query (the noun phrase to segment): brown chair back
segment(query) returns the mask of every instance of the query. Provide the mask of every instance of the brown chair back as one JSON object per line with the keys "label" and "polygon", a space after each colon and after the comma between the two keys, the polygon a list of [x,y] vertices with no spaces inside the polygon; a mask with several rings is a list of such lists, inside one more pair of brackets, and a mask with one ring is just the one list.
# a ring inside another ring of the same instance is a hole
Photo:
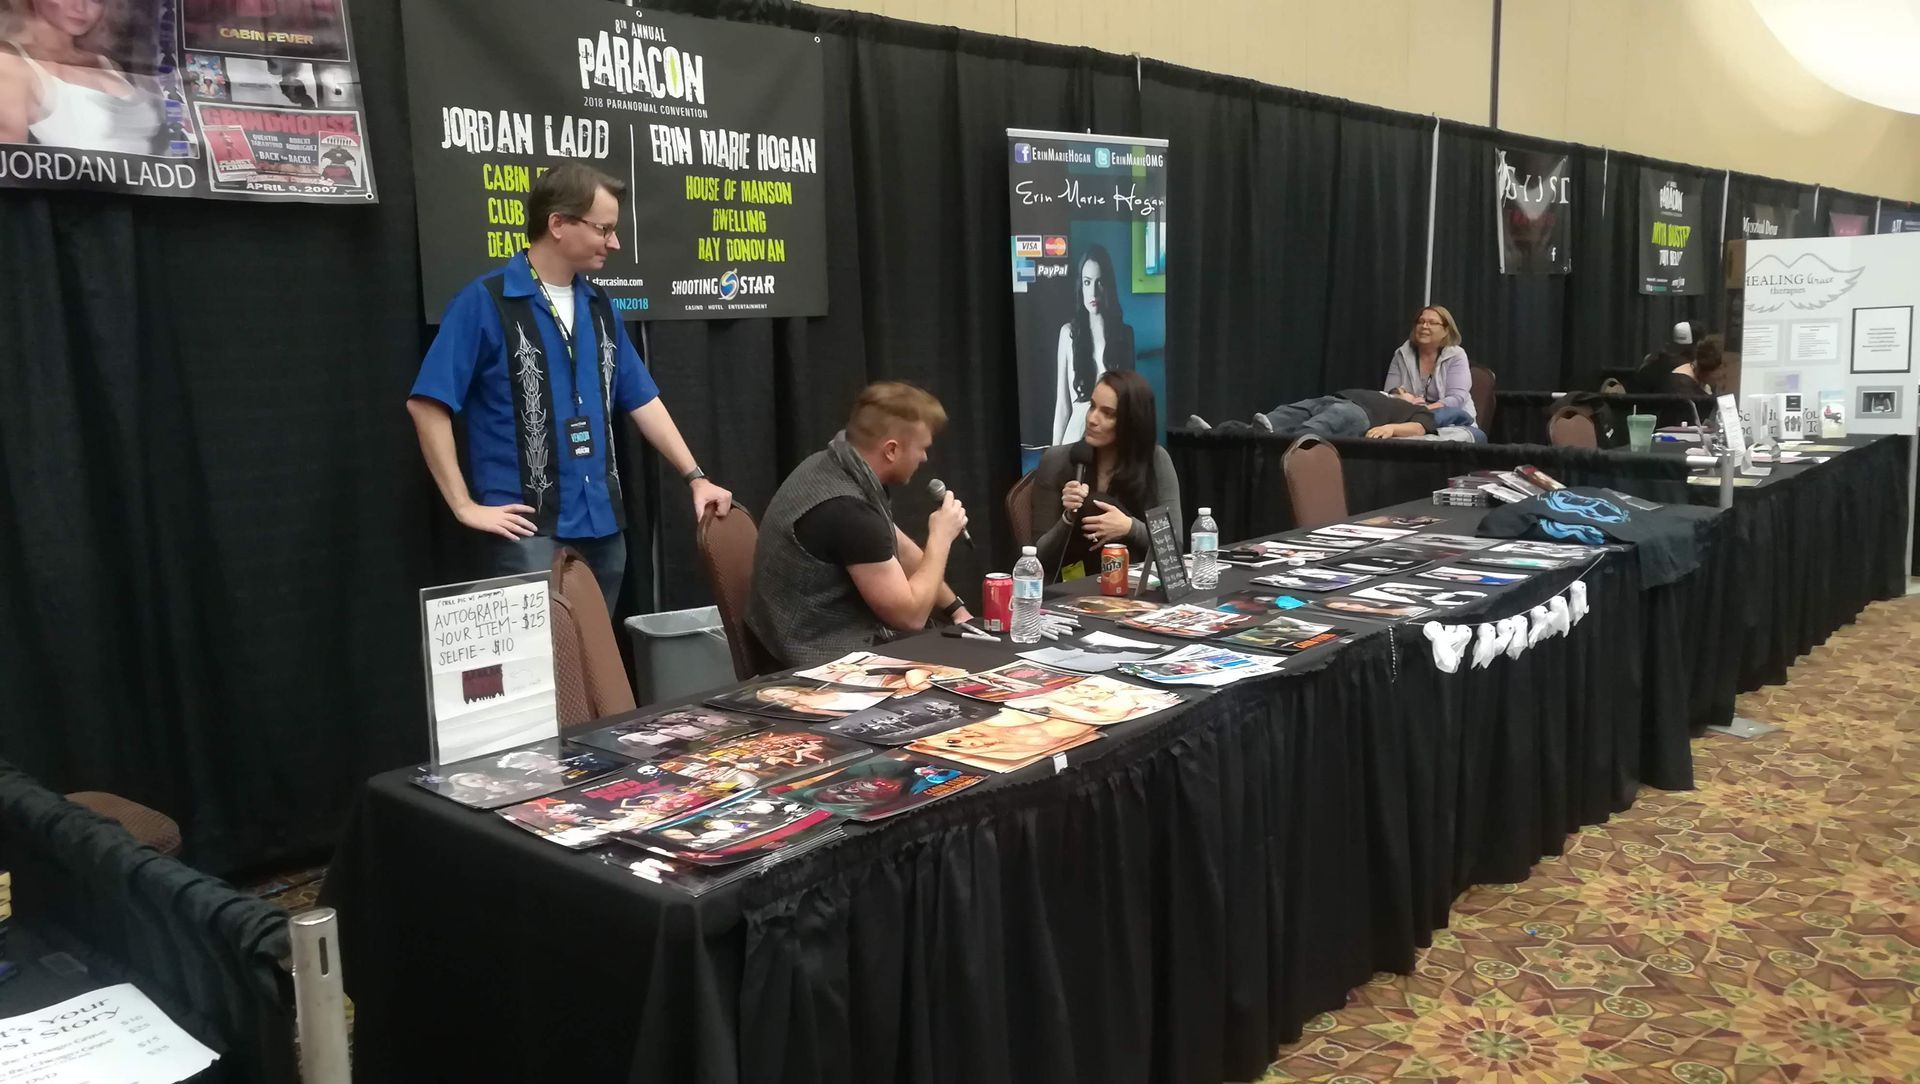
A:
{"label": "brown chair back", "polygon": [[1307,435],[1296,439],[1283,455],[1283,468],[1293,508],[1295,527],[1316,527],[1346,519],[1348,514],[1343,471],[1339,455],[1334,446],[1315,436]]}
{"label": "brown chair back", "polygon": [[1600,385],[1600,393],[1606,395],[1626,395],[1627,391],[1625,384],[1614,378],[1609,378]]}
{"label": "brown chair back", "polygon": [[556,553],[552,567],[556,689],[560,727],[563,732],[607,716],[635,709],[635,700],[604,598],[590,567],[576,551],[562,546]]}
{"label": "brown chair back", "polygon": [[1031,492],[1035,483],[1036,472],[1029,472],[1016,482],[1007,495],[1005,501],[1006,510],[1015,546],[1020,547],[1035,544],[1032,523]]}
{"label": "brown chair back", "polygon": [[137,842],[151,847],[166,856],[178,856],[182,846],[181,832],[176,822],[162,813],[126,798],[107,792],[83,791],[66,794],[67,801],[80,805],[119,823]]}
{"label": "brown chair back", "polygon": [[1483,432],[1489,432],[1496,404],[1495,390],[1496,376],[1492,370],[1483,366],[1470,366],[1470,395],[1475,406],[1476,424]]}
{"label": "brown chair back", "polygon": [[737,679],[742,681],[780,668],[750,629],[746,621],[751,602],[753,573],[758,530],[753,517],[736,503],[725,517],[716,517],[710,512],[703,516],[697,527],[697,544],[729,646]]}
{"label": "brown chair back", "polygon": [[1550,442],[1555,446],[1597,449],[1598,444],[1595,426],[1590,416],[1581,412],[1563,410],[1550,420]]}

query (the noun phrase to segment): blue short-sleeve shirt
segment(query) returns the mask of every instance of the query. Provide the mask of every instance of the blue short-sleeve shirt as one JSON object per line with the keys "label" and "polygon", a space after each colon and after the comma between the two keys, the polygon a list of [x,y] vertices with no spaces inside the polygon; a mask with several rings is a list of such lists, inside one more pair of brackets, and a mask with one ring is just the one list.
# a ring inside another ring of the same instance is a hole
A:
{"label": "blue short-sleeve shirt", "polygon": [[[552,432],[564,439],[564,419],[585,416],[594,435],[592,456],[576,458],[555,443],[555,496],[559,502],[554,535],[563,538],[602,538],[619,531],[605,478],[613,435],[599,391],[600,349],[588,301],[591,286],[583,274],[574,276],[573,359],[570,363],[565,341],[537,287],[524,251],[501,268],[467,285],[450,301],[435,339],[424,358],[410,395],[436,400],[464,418],[467,430],[467,479],[474,499],[485,506],[522,503],[515,396],[510,380],[505,332],[487,281],[503,276],[505,297],[530,297],[549,370]],[[656,399],[659,393],[616,312],[614,321],[615,367],[611,383],[612,407],[622,416]],[[580,405],[573,403],[576,379],[579,383]]]}

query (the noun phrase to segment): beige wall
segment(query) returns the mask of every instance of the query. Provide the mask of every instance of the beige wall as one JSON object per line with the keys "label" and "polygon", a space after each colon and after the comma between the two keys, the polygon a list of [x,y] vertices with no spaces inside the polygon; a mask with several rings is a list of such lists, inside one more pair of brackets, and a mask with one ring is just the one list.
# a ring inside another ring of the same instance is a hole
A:
{"label": "beige wall", "polygon": [[[1500,126],[1509,130],[1895,198],[1920,199],[1920,118],[1859,103],[1825,87],[1792,61],[1745,0],[1506,0],[1503,9]],[[1128,53],[1400,109],[1487,124],[1492,0],[814,0],[897,18]]]}

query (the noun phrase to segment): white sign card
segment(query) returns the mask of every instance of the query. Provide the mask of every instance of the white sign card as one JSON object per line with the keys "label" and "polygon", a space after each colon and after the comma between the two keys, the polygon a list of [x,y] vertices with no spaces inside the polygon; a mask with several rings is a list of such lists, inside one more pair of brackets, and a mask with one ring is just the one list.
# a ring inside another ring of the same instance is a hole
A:
{"label": "white sign card", "polygon": [[1780,350],[1781,324],[1777,322],[1750,321],[1743,327],[1741,361],[1744,366],[1763,366],[1780,364],[1782,360]]}
{"label": "white sign card", "polygon": [[1739,466],[1744,467],[1751,464],[1750,454],[1746,444],[1743,423],[1734,394],[1722,394],[1717,397],[1717,416],[1727,450]]}
{"label": "white sign card", "polygon": [[1803,364],[1835,361],[1839,359],[1840,326],[1838,321],[1797,321],[1790,324],[1790,362],[1797,364]]}
{"label": "white sign card", "polygon": [[1857,308],[1853,310],[1851,373],[1905,373],[1911,370],[1910,344],[1913,307],[1909,305]]}
{"label": "white sign card", "polygon": [[421,590],[423,649],[426,664],[431,758],[435,764],[451,763],[559,736],[552,640],[550,573],[544,571]]}
{"label": "white sign card", "polygon": [[40,1010],[0,1019],[0,1081],[32,1081],[36,1084],[171,1084],[197,1074],[217,1060],[218,1055],[183,1030],[132,984],[121,984],[89,992]]}

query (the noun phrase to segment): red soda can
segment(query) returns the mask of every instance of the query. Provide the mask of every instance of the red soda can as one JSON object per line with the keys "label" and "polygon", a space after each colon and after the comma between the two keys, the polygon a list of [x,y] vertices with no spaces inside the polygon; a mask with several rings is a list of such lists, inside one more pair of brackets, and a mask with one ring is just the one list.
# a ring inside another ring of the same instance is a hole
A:
{"label": "red soda can", "polygon": [[1100,554],[1100,591],[1103,595],[1123,597],[1128,594],[1129,549],[1123,544],[1108,543],[1102,547]]}
{"label": "red soda can", "polygon": [[1006,633],[1011,629],[1011,606],[1013,594],[1012,575],[1004,573],[992,573],[985,576],[982,593],[982,622],[987,632]]}

